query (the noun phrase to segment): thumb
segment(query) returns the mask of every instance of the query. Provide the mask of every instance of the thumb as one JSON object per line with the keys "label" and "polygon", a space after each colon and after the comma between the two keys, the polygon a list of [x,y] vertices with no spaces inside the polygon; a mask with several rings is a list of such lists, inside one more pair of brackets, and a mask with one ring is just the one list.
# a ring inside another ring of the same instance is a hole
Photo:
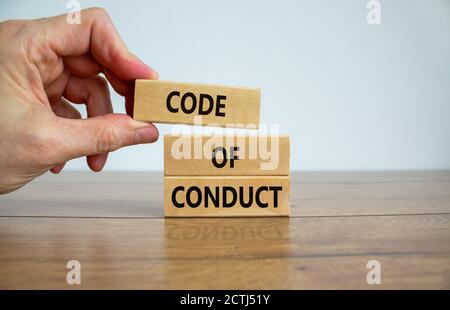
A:
{"label": "thumb", "polygon": [[107,153],[118,149],[122,147],[138,144],[155,142],[158,138],[159,134],[157,129],[154,124],[136,121],[124,114],[107,114],[80,120],[66,119],[59,119],[58,130],[55,131],[57,144],[56,162],[64,162],[77,157]]}

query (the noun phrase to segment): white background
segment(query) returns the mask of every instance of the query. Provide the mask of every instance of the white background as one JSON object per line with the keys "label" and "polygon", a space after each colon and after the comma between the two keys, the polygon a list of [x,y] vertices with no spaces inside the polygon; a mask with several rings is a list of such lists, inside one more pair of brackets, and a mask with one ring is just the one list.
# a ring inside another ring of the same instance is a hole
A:
{"label": "white background", "polygon": [[[118,30],[130,49],[158,71],[161,79],[258,87],[262,88],[262,123],[279,123],[281,132],[291,136],[291,170],[353,170],[450,169],[450,0],[381,0],[382,25],[367,25],[367,0],[255,1],[80,1],[83,8],[91,6],[103,6],[108,10]],[[106,170],[163,170],[163,147],[162,139],[155,144],[122,149],[110,155]],[[35,1],[1,0],[0,5],[0,20],[16,18],[35,18],[65,13],[67,1],[55,0]],[[83,159],[71,161],[66,169],[78,170],[87,168]],[[113,99],[115,111],[124,112],[122,99],[114,94]],[[170,132],[172,126],[160,124],[161,134]]]}

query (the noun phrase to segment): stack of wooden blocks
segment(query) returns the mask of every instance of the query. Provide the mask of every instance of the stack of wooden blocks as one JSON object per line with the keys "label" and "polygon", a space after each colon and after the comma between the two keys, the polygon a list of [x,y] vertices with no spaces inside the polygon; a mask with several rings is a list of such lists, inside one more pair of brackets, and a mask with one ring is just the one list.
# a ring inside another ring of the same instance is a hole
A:
{"label": "stack of wooden blocks", "polygon": [[[165,217],[203,217],[290,216],[290,174],[289,169],[290,145],[289,136],[263,136],[251,135],[165,135],[164,140],[164,201]],[[159,123],[186,124],[208,126],[235,127],[255,129],[259,128],[260,108],[260,89],[255,89],[160,81],[136,80],[134,119]]]}

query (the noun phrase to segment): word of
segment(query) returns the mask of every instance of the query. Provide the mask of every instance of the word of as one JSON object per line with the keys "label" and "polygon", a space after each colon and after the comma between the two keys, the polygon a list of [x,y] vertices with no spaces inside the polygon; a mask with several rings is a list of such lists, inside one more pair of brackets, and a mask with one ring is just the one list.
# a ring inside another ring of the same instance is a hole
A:
{"label": "word of", "polygon": [[[239,147],[230,147],[230,152],[231,158],[228,158],[227,155],[226,149],[223,147],[217,147],[213,149],[212,157],[212,161],[213,165],[217,168],[222,168],[226,166],[228,159],[230,160],[230,168],[234,168],[234,162],[235,160],[239,160],[239,156],[236,155],[235,152],[239,151]],[[223,156],[222,162],[219,163],[217,159],[217,154],[218,152],[222,152]]]}

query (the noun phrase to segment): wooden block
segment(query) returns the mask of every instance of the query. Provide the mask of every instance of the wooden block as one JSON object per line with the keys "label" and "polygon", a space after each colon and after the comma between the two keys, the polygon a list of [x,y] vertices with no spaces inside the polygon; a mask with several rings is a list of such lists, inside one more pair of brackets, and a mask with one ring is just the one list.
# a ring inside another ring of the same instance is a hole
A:
{"label": "wooden block", "polygon": [[260,176],[206,177],[172,177],[166,176],[164,179],[164,195],[165,217],[250,217],[273,216],[289,216],[290,212],[290,176],[280,176],[270,177]]}
{"label": "wooden block", "polygon": [[226,136],[220,135],[207,136],[203,135],[164,135],[164,172],[166,176],[212,176],[216,175],[225,176],[287,175],[289,175],[290,139],[288,136],[256,136],[240,135],[242,136],[230,135]]}
{"label": "wooden block", "polygon": [[260,119],[260,90],[255,88],[229,87],[223,86],[164,81],[150,80],[136,80],[135,89],[134,112],[134,119],[159,123],[176,123],[208,126],[258,128]]}

